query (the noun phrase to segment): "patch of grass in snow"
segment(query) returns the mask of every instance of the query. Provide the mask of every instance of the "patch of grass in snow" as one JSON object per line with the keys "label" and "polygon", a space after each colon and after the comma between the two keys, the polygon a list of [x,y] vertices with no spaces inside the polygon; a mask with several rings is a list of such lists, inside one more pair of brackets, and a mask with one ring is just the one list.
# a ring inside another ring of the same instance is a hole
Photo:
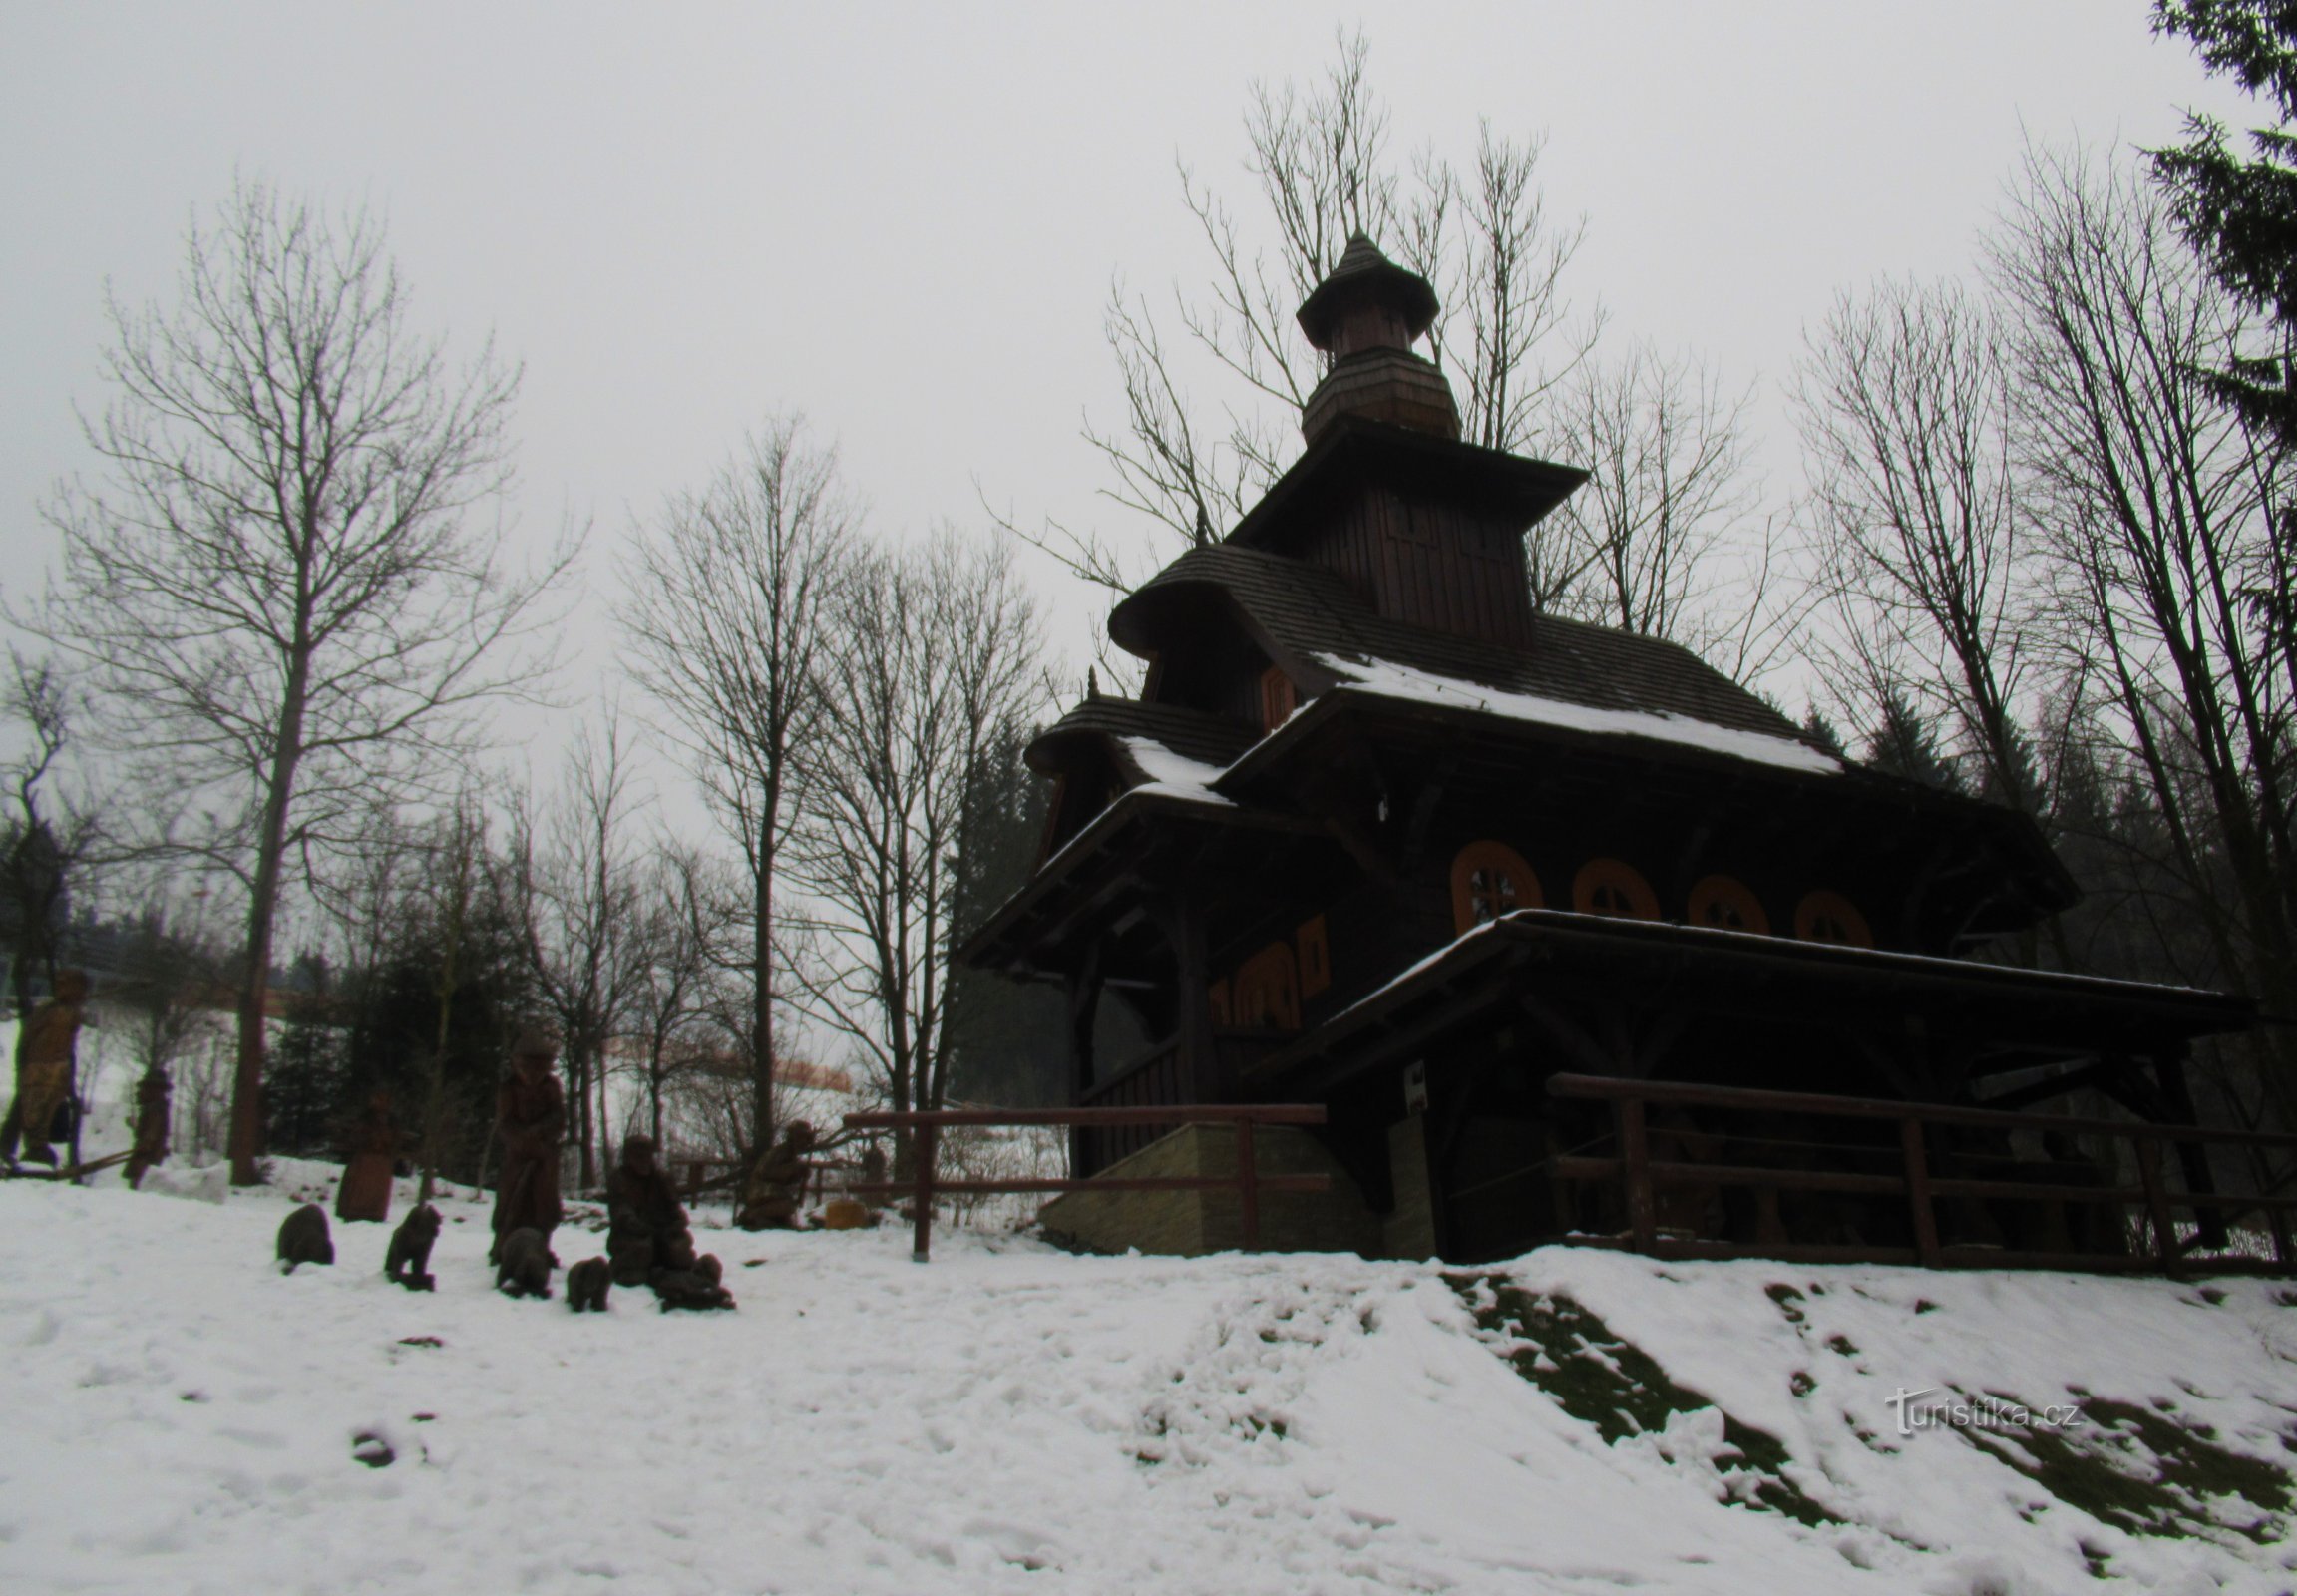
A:
{"label": "patch of grass in snow", "polygon": [[[1494,1275],[1462,1274],[1444,1276],[1472,1313],[1479,1329],[1499,1348],[1520,1375],[1537,1386],[1572,1416],[1593,1425],[1608,1445],[1637,1434],[1665,1432],[1671,1415],[1717,1407],[1707,1396],[1676,1384],[1650,1355],[1612,1333],[1602,1320],[1568,1296],[1539,1296]],[[1791,1457],[1778,1437],[1723,1412],[1724,1455],[1716,1459],[1720,1472],[1751,1476],[1750,1505],[1780,1513],[1813,1528],[1844,1522],[1783,1476]]]}
{"label": "patch of grass in snow", "polygon": [[2164,1537],[2216,1537],[2229,1530],[2265,1546],[2287,1539],[2293,1487],[2291,1476],[2276,1464],[2216,1445],[2214,1429],[2144,1405],[2085,1395],[2079,1404],[2085,1423],[2062,1429],[1961,1430],[1964,1437],[2065,1502],[2128,1533]]}

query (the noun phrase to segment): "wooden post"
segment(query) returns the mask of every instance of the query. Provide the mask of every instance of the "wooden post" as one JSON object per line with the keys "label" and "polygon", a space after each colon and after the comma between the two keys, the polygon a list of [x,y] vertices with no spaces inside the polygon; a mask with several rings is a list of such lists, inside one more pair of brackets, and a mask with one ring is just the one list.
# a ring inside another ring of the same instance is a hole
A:
{"label": "wooden post", "polygon": [[2157,1258],[2164,1273],[2171,1276],[2179,1274],[2178,1249],[2160,1169],[2160,1147],[2157,1138],[2141,1134],[2133,1137],[2135,1154],[2150,1220],[2155,1233]]}
{"label": "wooden post", "polygon": [[2276,1262],[2285,1272],[2297,1267],[2297,1250],[2293,1250],[2291,1233],[2286,1212],[2278,1208],[2267,1209],[2267,1222],[2274,1244]]}
{"label": "wooden post", "polygon": [[929,1121],[917,1125],[914,1141],[915,1171],[913,1261],[921,1264],[930,1261],[930,1239],[937,1145],[937,1126]]}
{"label": "wooden post", "polygon": [[1248,1119],[1238,1121],[1236,1156],[1242,1226],[1243,1246],[1246,1251],[1258,1251],[1260,1242],[1259,1210],[1254,1123]]}
{"label": "wooden post", "polygon": [[1940,1268],[1941,1250],[1929,1180],[1924,1132],[1920,1119],[1909,1116],[1900,1120],[1901,1140],[1910,1208],[1918,1258],[1924,1268]]}
{"label": "wooden post", "polygon": [[1236,1082],[1228,1076],[1215,1044],[1210,1006],[1209,968],[1202,918],[1191,904],[1176,894],[1160,900],[1154,907],[1160,929],[1172,950],[1177,976],[1174,1089],[1180,1101],[1229,1102],[1237,1097]]}
{"label": "wooden post", "polygon": [[1648,1254],[1656,1252],[1656,1211],[1650,1175],[1644,1104],[1640,1098],[1626,1097],[1617,1100],[1617,1119],[1632,1242],[1637,1251]]}
{"label": "wooden post", "polygon": [[[2198,1128],[2199,1119],[2185,1071],[2186,1051],[2181,1047],[2154,1056],[2154,1072],[2170,1117],[2175,1123]],[[2187,1194],[2214,1195],[2216,1187],[2206,1144],[2179,1139],[2174,1149]],[[2223,1211],[2213,1205],[2193,1205],[2200,1245],[2213,1250],[2225,1249],[2230,1239]]]}

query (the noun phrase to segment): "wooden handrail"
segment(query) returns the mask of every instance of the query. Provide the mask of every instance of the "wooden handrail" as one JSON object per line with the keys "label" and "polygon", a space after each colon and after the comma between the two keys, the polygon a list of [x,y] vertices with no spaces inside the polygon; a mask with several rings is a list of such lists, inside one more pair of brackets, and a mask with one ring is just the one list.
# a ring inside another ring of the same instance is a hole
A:
{"label": "wooden handrail", "polygon": [[942,1126],[1031,1127],[1036,1126],[1141,1126],[1163,1124],[1249,1122],[1282,1125],[1320,1125],[1327,1122],[1327,1110],[1320,1104],[1196,1104],[1163,1106],[1079,1107],[1060,1109],[971,1109],[925,1111],[860,1111],[845,1115],[845,1126],[856,1129],[885,1129],[930,1122]]}
{"label": "wooden handrail", "polygon": [[[1639,1252],[1709,1256],[1808,1254],[1808,1246],[1758,1247],[1661,1237],[1657,1221],[1657,1189],[1693,1185],[1904,1198],[1912,1224],[1914,1260],[1930,1268],[1979,1260],[2064,1267],[2069,1256],[1942,1245],[1935,1204],[1942,1199],[2029,1201],[2137,1207],[2143,1216],[2152,1266],[2175,1275],[2188,1248],[2178,1240],[2171,1210],[2180,1205],[2203,1220],[2203,1234],[2221,1238],[2225,1215],[2262,1212],[2269,1220],[2277,1263],[2285,1270],[2297,1267],[2285,1214],[2297,1211],[2297,1197],[2224,1195],[2207,1189],[2171,1192],[2162,1176],[2161,1153],[2167,1143],[2297,1149],[2297,1136],[2158,1123],[2038,1114],[1813,1093],[1559,1074],[1547,1082],[1551,1097],[1609,1102],[1614,1116],[1615,1156],[1558,1155],[1549,1166],[1560,1181],[1620,1183],[1629,1226],[1621,1239]],[[1898,1174],[1654,1159],[1647,1110],[1656,1105],[1893,1121],[1898,1127]],[[1933,1175],[1924,1130],[1931,1125],[2102,1135],[2130,1144],[2138,1175],[2137,1186]],[[1874,1248],[1871,1258],[1904,1255],[1904,1248]]]}
{"label": "wooden handrail", "polygon": [[1179,1043],[1175,1042],[1155,1049],[1134,1060],[1107,1078],[1090,1086],[1085,1093],[1088,1100],[1096,1100],[1114,1093],[1160,1066],[1177,1060],[1180,1053]]}
{"label": "wooden handrail", "polygon": [[1600,1100],[1637,1099],[1650,1104],[1751,1109],[1898,1120],[1912,1116],[1932,1124],[1954,1124],[2006,1129],[2059,1130],[2076,1134],[2146,1135],[2173,1141],[2196,1141],[2297,1150],[2297,1135],[2055,1115],[1812,1093],[1565,1074],[1549,1077],[1550,1096]]}
{"label": "wooden handrail", "polygon": [[[1329,1175],[1261,1175],[1254,1146],[1257,1125],[1304,1126],[1325,1124],[1328,1112],[1322,1104],[1184,1104],[1147,1107],[1038,1109],[878,1110],[846,1114],[846,1129],[909,1129],[915,1132],[913,1181],[906,1187],[896,1182],[870,1183],[849,1189],[881,1194],[910,1189],[915,1206],[913,1260],[929,1262],[932,1204],[937,1190],[966,1195],[1055,1193],[1091,1189],[1106,1191],[1185,1191],[1233,1189],[1239,1193],[1246,1249],[1259,1247],[1259,1192],[1325,1193],[1332,1189]],[[1201,1177],[1146,1177],[938,1181],[935,1167],[940,1129],[952,1126],[1016,1128],[1180,1125],[1199,1123],[1236,1125],[1239,1139],[1236,1176],[1228,1179]]]}

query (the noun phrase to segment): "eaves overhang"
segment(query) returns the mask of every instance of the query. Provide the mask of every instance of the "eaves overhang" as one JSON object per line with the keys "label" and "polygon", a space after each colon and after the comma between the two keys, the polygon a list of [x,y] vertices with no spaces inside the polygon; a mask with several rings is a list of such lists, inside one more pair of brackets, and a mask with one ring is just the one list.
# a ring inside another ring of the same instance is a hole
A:
{"label": "eaves overhang", "polygon": [[1586,470],[1515,455],[1361,417],[1343,416],[1334,420],[1229,533],[1226,542],[1245,547],[1282,548],[1315,517],[1326,491],[1361,471],[1374,473],[1402,489],[1477,501],[1508,515],[1523,530],[1535,525],[1589,478]]}
{"label": "eaves overhang", "polygon": [[1138,857],[1137,832],[1160,826],[1194,827],[1270,835],[1324,837],[1322,828],[1305,819],[1248,808],[1223,800],[1188,797],[1149,786],[1125,791],[1039,867],[1028,883],[960,944],[952,957],[957,962],[979,969],[1004,969],[1024,978],[1049,976],[1050,972],[1021,967],[1013,937],[1034,919],[1042,918],[1063,896],[1096,889],[1099,877],[1117,862]]}
{"label": "eaves overhang", "polygon": [[1696,1007],[1703,993],[1743,1001],[1758,989],[1770,1002],[1823,993],[1837,1005],[2004,1015],[2046,1034],[2055,1024],[2070,1045],[2162,1046],[2199,1036],[2247,1031],[2257,1021],[2257,1004],[2242,995],[1780,938],[1715,928],[1527,908],[1474,928],[1252,1066],[1252,1076],[1269,1081],[1314,1069],[1324,1084],[1423,1048],[1528,988],[1535,972],[1549,971],[1584,991],[1591,971],[1657,998],[1674,993]]}
{"label": "eaves overhang", "polygon": [[[1344,682],[1321,693],[1231,763],[1210,785],[1215,792],[1246,802],[1290,765],[1314,755],[1319,734],[1344,717],[1357,716],[1390,724],[1413,723],[1447,729],[1455,736],[1521,744],[1548,743],[1630,760],[1726,772],[1735,780],[1837,792],[1843,801],[1916,812],[1955,826],[1994,833],[2002,845],[2034,866],[2034,899],[2045,912],[2068,908],[2080,899],[2080,889],[2030,816],[2001,805],[1880,774],[1844,761],[1812,761],[1804,744],[1713,727],[1721,742],[1705,746],[1695,737],[1660,734],[1687,724],[1679,720],[1644,732],[1627,728],[1635,717],[1615,717],[1623,724],[1606,730],[1494,711],[1469,702],[1446,703],[1399,696]],[[1749,757],[1733,749],[1778,744],[1777,757]]]}

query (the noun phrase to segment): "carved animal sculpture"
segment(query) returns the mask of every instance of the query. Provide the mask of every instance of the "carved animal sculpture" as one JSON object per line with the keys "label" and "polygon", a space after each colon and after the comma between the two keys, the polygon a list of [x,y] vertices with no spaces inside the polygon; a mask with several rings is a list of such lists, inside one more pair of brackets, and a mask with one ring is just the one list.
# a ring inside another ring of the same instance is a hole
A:
{"label": "carved animal sculpture", "polygon": [[571,1310],[576,1312],[587,1310],[602,1312],[606,1310],[611,1284],[611,1271],[607,1258],[594,1257],[575,1264],[568,1271],[566,1281],[567,1302]]}
{"label": "carved animal sculpture", "polygon": [[291,1273],[297,1265],[305,1263],[333,1265],[335,1258],[327,1217],[323,1209],[315,1204],[305,1204],[288,1215],[279,1228],[276,1245],[276,1255],[283,1273]]}
{"label": "carved animal sculpture", "polygon": [[549,1277],[557,1262],[539,1229],[525,1228],[513,1232],[503,1240],[496,1285],[510,1296],[538,1296],[547,1300],[551,1295]]}
{"label": "carved animal sculpture", "polygon": [[684,1310],[705,1311],[735,1308],[735,1299],[722,1284],[722,1265],[714,1255],[704,1254],[689,1269],[656,1271],[651,1281],[662,1311]]}
{"label": "carved animal sculpture", "polygon": [[410,1290],[429,1291],[435,1289],[435,1279],[428,1271],[428,1261],[441,1227],[441,1216],[430,1204],[421,1204],[406,1216],[394,1232],[387,1251],[384,1272],[388,1278]]}

